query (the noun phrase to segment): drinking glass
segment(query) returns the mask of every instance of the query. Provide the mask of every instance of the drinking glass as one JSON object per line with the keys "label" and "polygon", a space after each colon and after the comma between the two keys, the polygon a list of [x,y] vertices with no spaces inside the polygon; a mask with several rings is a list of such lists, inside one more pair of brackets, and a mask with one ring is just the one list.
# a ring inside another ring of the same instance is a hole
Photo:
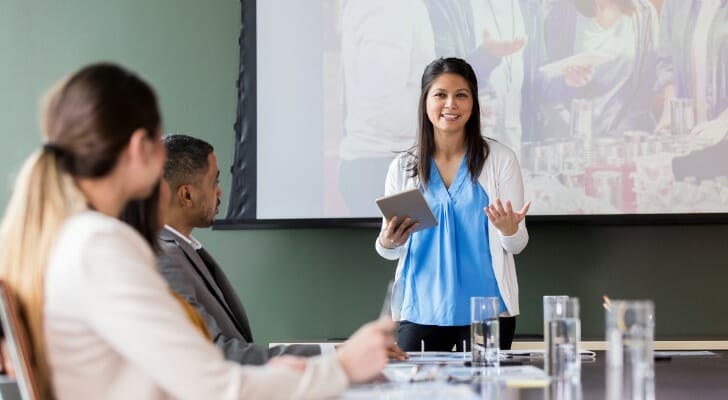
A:
{"label": "drinking glass", "polygon": [[580,357],[579,353],[580,333],[579,306],[578,298],[563,296],[544,296],[544,336],[545,342],[544,367],[547,374],[553,378],[574,381],[580,381]]}
{"label": "drinking glass", "polygon": [[654,329],[654,306],[651,300],[612,300],[606,310],[607,366],[607,400],[654,400],[654,359],[653,351]]}
{"label": "drinking glass", "polygon": [[497,297],[471,297],[471,336],[472,366],[499,367],[499,301]]}

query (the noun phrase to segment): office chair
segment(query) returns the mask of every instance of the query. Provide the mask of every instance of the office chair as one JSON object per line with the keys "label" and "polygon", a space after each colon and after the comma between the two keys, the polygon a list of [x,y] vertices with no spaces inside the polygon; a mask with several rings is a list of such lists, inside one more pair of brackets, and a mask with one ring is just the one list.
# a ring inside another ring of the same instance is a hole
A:
{"label": "office chair", "polygon": [[39,387],[35,380],[31,363],[32,357],[32,350],[27,331],[20,317],[16,298],[6,283],[0,280],[0,318],[7,346],[8,354],[14,366],[19,392],[23,400],[40,400],[41,398]]}

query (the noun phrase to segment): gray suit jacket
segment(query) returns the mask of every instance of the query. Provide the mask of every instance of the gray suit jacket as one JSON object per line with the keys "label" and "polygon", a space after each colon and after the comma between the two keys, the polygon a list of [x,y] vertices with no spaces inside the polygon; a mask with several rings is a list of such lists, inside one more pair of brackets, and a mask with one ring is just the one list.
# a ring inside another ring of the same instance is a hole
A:
{"label": "gray suit jacket", "polygon": [[206,265],[202,255],[186,242],[165,227],[160,234],[161,253],[158,264],[161,273],[172,289],[190,303],[197,311],[205,322],[215,344],[224,352],[226,359],[246,364],[257,365],[263,364],[271,357],[284,354],[308,356],[320,354],[320,347],[316,345],[304,345],[278,346],[270,348],[254,344],[252,334],[244,308],[223,271],[211,257],[205,256],[209,265]]}

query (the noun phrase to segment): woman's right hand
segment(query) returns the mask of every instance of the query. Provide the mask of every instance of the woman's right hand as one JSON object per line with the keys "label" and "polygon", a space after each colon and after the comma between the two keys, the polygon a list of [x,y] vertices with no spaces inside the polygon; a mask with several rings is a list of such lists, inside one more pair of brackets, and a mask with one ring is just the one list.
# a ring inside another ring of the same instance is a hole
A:
{"label": "woman's right hand", "polygon": [[358,330],[343,344],[337,348],[337,357],[351,383],[361,383],[366,382],[376,377],[388,362],[388,350],[394,343],[393,333],[395,328],[395,322],[388,316],[364,325]]}
{"label": "woman's right hand", "polygon": [[403,245],[409,238],[414,229],[418,226],[418,222],[408,217],[404,218],[400,223],[399,217],[393,216],[387,223],[387,228],[379,234],[379,241],[382,246],[389,249],[393,249]]}

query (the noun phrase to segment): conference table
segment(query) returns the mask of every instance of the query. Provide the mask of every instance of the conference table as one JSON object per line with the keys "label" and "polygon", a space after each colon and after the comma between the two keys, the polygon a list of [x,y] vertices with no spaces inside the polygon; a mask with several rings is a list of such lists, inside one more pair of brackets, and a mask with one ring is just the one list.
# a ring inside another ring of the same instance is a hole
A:
{"label": "conference table", "polygon": [[[352,386],[344,395],[342,399],[430,399],[537,400],[598,400],[606,398],[606,384],[605,353],[600,351],[592,358],[582,360],[580,382],[574,384],[554,381],[543,376],[539,379],[514,379],[507,376],[497,377],[492,371],[486,372],[482,369],[469,368],[476,376],[470,379],[463,379],[463,363],[454,369],[443,364],[438,369],[432,365],[422,365],[421,369],[439,370],[427,379],[422,379],[421,371],[412,371],[415,382],[407,380],[392,381],[383,376],[369,384]],[[716,351],[711,355],[699,355],[706,352],[686,352],[670,357],[664,357],[655,361],[655,399],[660,400],[697,400],[728,399],[728,351]],[[521,360],[523,367],[543,368],[542,357]],[[447,369],[459,370],[459,376],[449,376]],[[512,370],[518,366],[502,366],[501,372]],[[397,365],[389,364],[389,370]]]}

